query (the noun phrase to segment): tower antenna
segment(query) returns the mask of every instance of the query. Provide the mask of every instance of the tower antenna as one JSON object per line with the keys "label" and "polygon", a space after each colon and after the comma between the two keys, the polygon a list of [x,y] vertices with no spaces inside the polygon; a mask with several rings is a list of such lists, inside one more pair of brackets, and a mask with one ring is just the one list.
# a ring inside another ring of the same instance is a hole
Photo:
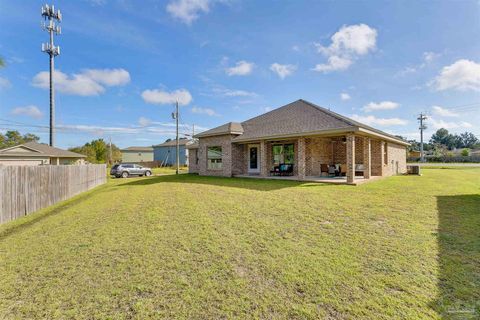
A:
{"label": "tower antenna", "polygon": [[[49,75],[50,91],[50,120],[49,143],[50,146],[54,146],[55,142],[55,112],[54,89],[53,79],[54,69],[54,57],[60,54],[60,47],[54,45],[54,34],[61,34],[61,29],[58,23],[61,23],[62,17],[60,10],[55,10],[54,5],[49,6],[47,4],[41,8],[41,15],[44,19],[44,22],[42,24],[42,28],[49,33],[49,43],[42,43],[42,52],[46,52],[49,56],[50,60],[50,71]],[[48,19],[48,23],[46,22]]]}

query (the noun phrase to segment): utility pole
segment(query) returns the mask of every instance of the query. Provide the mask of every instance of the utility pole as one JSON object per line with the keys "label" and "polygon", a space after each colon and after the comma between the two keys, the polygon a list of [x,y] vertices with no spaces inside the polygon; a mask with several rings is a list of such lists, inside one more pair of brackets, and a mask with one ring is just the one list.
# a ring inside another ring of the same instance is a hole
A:
{"label": "utility pole", "polygon": [[60,27],[56,24],[55,19],[59,24],[62,20],[62,16],[59,9],[55,13],[55,9],[53,5],[50,6],[46,5],[41,7],[41,14],[45,21],[48,19],[48,25],[44,21],[42,26],[44,30],[49,31],[49,43],[42,43],[42,52],[49,54],[50,60],[50,73],[49,77],[50,85],[50,120],[49,143],[50,146],[54,146],[55,142],[55,115],[54,92],[53,80],[54,68],[54,57],[60,54],[60,46],[54,46],[53,35],[54,33],[58,35],[61,31]]}
{"label": "utility pole", "polygon": [[194,138],[195,132],[195,124],[193,124],[192,127],[192,140]]}
{"label": "utility pole", "polygon": [[425,162],[423,146],[423,131],[427,128],[424,122],[427,118],[425,114],[421,113],[420,113],[419,117],[416,119],[419,120],[420,126],[419,125],[420,135],[420,160],[421,162]]}
{"label": "utility pole", "polygon": [[178,176],[179,172],[179,116],[178,101],[176,101],[176,109],[174,113],[172,113],[172,118],[176,120],[176,173]]}
{"label": "utility pole", "polygon": [[109,139],[109,164],[111,165],[113,164],[112,157],[112,147],[111,136]]}

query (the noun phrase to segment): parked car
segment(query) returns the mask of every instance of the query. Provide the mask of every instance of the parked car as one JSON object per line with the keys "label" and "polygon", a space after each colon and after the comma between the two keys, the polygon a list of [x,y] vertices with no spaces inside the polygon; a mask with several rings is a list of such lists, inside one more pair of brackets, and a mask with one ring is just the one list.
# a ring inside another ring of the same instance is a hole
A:
{"label": "parked car", "polygon": [[110,174],[111,176],[115,176],[117,178],[126,178],[133,175],[144,176],[151,176],[152,172],[152,168],[143,167],[139,165],[135,164],[115,164],[111,169]]}

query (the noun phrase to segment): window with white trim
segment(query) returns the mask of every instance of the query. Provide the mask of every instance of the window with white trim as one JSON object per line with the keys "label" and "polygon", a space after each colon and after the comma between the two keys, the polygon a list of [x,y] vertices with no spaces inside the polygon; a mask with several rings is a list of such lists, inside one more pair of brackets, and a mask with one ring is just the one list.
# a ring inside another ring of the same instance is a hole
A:
{"label": "window with white trim", "polygon": [[221,170],[222,168],[222,147],[220,146],[213,146],[207,148],[207,165],[209,170]]}

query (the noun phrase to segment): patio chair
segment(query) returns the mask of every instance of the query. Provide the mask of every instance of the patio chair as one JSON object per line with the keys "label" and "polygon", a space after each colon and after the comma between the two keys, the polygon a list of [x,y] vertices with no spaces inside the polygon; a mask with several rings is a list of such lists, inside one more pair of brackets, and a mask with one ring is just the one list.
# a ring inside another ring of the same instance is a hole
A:
{"label": "patio chair", "polygon": [[336,167],[334,165],[330,165],[329,167],[328,165],[328,175],[331,176],[335,176],[336,174]]}
{"label": "patio chair", "polygon": [[321,169],[320,176],[323,176],[323,173],[327,173],[325,174],[328,175],[329,171],[328,165],[326,164],[321,164],[320,167],[321,165]]}
{"label": "patio chair", "polygon": [[347,165],[345,164],[341,164],[340,167],[340,176],[346,176],[347,169]]}
{"label": "patio chair", "polygon": [[274,165],[273,170],[270,171],[270,173],[272,176],[276,176],[280,174],[280,166],[275,166]]}
{"label": "patio chair", "polygon": [[280,164],[279,169],[279,174],[282,176],[286,176],[293,175],[293,164]]}
{"label": "patio chair", "polygon": [[364,174],[365,168],[363,164],[356,164],[355,167],[355,175],[358,176],[356,175],[361,176],[359,175],[363,176]]}

